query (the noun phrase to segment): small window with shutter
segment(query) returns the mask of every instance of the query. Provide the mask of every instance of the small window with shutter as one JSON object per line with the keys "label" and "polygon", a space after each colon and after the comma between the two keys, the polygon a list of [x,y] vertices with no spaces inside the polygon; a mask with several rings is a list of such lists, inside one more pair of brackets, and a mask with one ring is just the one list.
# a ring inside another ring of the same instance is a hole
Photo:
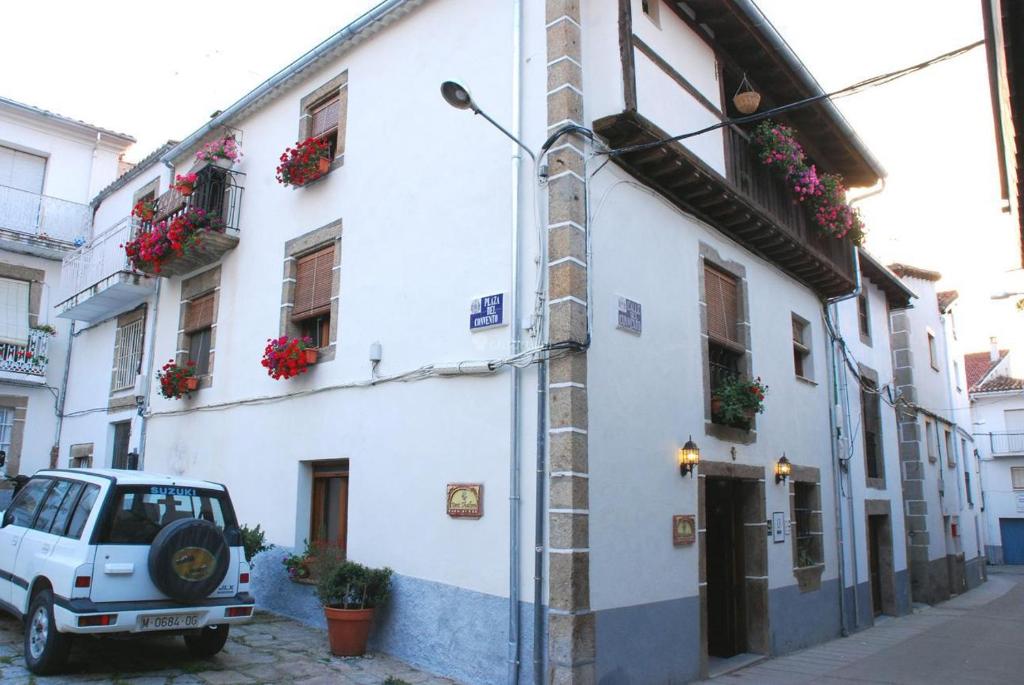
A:
{"label": "small window with shutter", "polygon": [[313,138],[325,141],[329,144],[329,155],[332,160],[341,159],[345,150],[345,137],[348,99],[348,75],[347,71],[334,77],[300,99],[299,139]]}
{"label": "small window with shutter", "polygon": [[302,336],[312,338],[316,347],[327,347],[330,343],[330,321],[335,248],[333,244],[296,259],[296,274],[292,315],[292,321],[300,327]]}
{"label": "small window with shutter", "polygon": [[330,158],[334,158],[338,152],[338,134],[341,111],[341,102],[339,92],[334,94],[310,108],[310,137],[317,138],[328,142],[330,149]]}
{"label": "small window with shutter", "polygon": [[195,373],[200,376],[209,374],[209,364],[212,345],[212,329],[215,318],[215,307],[214,294],[211,293],[194,298],[188,302],[185,315],[184,332],[187,338],[188,360],[195,363]]}
{"label": "small window with shutter", "polygon": [[739,285],[736,278],[710,266],[705,266],[704,275],[710,385],[712,395],[722,383],[738,376],[745,349],[739,335],[738,317],[739,305]]}

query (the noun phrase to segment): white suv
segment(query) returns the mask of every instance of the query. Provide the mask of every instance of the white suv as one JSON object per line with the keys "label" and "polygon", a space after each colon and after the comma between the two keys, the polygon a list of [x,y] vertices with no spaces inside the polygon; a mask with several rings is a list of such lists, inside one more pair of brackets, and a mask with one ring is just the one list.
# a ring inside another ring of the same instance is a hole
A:
{"label": "white suv", "polygon": [[38,471],[19,491],[4,514],[0,528],[0,606],[25,621],[25,658],[28,668],[39,675],[59,671],[67,660],[72,634],[135,634],[169,630],[182,635],[193,656],[210,656],[220,651],[227,639],[229,624],[250,620],[255,603],[249,592],[249,567],[245,560],[241,535],[226,487],[218,484],[133,471],[84,469]]}

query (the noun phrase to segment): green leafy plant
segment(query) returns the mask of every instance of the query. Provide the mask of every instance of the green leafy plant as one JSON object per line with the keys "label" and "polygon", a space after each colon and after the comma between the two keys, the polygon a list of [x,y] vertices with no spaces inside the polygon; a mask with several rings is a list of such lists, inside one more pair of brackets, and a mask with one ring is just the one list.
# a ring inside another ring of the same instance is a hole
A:
{"label": "green leafy plant", "polygon": [[246,561],[251,564],[252,560],[257,554],[271,549],[275,546],[266,542],[265,537],[265,532],[258,523],[253,529],[243,523],[240,528]]}
{"label": "green leafy plant", "polygon": [[31,329],[51,336],[56,336],[57,332],[56,328],[50,324],[38,324]]}
{"label": "green leafy plant", "polygon": [[715,422],[741,428],[748,428],[753,414],[764,413],[764,399],[769,387],[762,383],[760,377],[752,380],[737,376],[722,381],[715,390],[713,394],[714,405],[713,418]]}
{"label": "green leafy plant", "polygon": [[324,606],[333,608],[350,609],[376,608],[385,604],[389,595],[391,579],[393,572],[390,568],[374,569],[352,561],[343,561],[328,568],[322,569],[317,586],[318,597]]}

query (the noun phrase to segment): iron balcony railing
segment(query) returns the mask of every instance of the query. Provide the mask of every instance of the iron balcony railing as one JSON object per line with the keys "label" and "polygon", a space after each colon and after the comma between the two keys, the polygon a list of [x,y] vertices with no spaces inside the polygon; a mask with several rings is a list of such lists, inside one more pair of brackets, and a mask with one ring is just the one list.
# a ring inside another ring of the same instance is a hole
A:
{"label": "iron balcony railing", "polygon": [[237,231],[239,226],[239,217],[242,191],[241,178],[243,174],[211,164],[198,170],[196,183],[192,195],[184,196],[172,188],[156,199],[156,213],[151,222],[139,224],[138,230],[145,231],[158,222],[171,219],[190,209],[202,209],[208,214],[217,216],[229,232]]}
{"label": "iron balcony railing", "polygon": [[91,208],[87,205],[38,194],[7,186],[0,185],[0,228],[13,232],[70,243],[84,240],[89,236],[92,217]]}
{"label": "iron balcony railing", "polygon": [[95,237],[90,242],[64,257],[62,262],[60,288],[58,302],[65,302],[86,290],[121,272],[127,272],[131,270],[123,245],[131,239],[133,232],[132,217],[125,217]]}
{"label": "iron balcony railing", "polygon": [[1005,432],[1001,433],[989,433],[990,447],[990,451],[994,455],[1024,454],[1024,432]]}
{"label": "iron balcony railing", "polygon": [[35,376],[45,377],[48,363],[47,352],[50,335],[44,331],[30,330],[26,344],[0,343],[0,371],[25,374]]}

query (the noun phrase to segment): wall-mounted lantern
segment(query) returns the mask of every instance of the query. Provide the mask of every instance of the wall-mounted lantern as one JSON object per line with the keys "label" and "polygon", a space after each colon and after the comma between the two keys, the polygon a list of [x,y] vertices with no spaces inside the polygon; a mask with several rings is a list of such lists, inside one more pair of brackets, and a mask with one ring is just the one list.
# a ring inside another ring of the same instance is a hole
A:
{"label": "wall-mounted lantern", "polygon": [[700,458],[700,452],[699,447],[695,444],[691,435],[683,447],[679,449],[678,456],[680,471],[681,476],[691,475],[695,467],[699,464]]}
{"label": "wall-mounted lantern", "polygon": [[778,484],[786,481],[786,479],[792,474],[792,465],[784,453],[779,459],[775,466],[775,482]]}

